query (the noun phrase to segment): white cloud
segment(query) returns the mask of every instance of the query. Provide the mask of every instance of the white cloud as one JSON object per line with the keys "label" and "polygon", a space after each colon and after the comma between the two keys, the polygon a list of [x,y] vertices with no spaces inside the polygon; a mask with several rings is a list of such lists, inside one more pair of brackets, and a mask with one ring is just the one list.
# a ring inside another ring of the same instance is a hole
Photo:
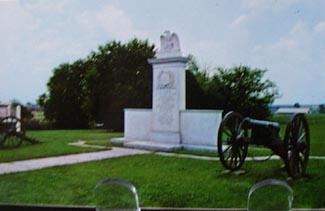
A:
{"label": "white cloud", "polygon": [[127,40],[134,37],[138,37],[142,38],[146,37],[146,33],[140,30],[136,29],[136,28],[126,13],[126,12],[113,6],[108,6],[97,12],[96,16],[95,14],[95,19],[98,25],[102,27],[108,34],[108,35],[113,37],[116,39]]}

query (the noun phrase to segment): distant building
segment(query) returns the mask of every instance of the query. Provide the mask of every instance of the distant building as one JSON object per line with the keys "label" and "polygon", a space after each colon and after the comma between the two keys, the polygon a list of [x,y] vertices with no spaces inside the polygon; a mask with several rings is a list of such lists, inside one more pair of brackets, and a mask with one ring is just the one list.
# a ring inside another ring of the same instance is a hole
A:
{"label": "distant building", "polygon": [[297,108],[294,107],[290,108],[280,108],[274,113],[277,114],[287,114],[300,113],[307,114],[312,113],[312,109],[309,107],[303,107]]}

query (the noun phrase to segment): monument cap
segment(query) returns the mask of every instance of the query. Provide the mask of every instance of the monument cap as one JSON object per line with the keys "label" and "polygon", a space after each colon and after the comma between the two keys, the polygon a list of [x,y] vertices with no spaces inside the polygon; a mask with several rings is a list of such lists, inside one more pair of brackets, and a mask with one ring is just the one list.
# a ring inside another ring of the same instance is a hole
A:
{"label": "monument cap", "polygon": [[182,55],[180,48],[180,46],[178,36],[176,33],[172,33],[168,30],[166,30],[160,37],[160,42],[161,44],[160,49],[157,53],[157,58],[164,58],[177,57],[181,57]]}

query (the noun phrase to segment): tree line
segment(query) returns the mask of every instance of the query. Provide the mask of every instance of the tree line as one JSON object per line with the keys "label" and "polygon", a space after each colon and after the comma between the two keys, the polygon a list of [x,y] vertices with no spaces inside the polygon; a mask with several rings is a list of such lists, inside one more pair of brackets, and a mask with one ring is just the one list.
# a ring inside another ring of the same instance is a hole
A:
{"label": "tree line", "polygon": [[[155,56],[155,47],[146,40],[134,39],[126,43],[111,41],[92,52],[84,59],[80,59],[72,63],[64,63],[55,68],[47,84],[47,92],[40,95],[37,101],[42,108],[45,116],[55,128],[66,129],[91,128],[97,123],[103,123],[106,129],[117,131],[123,131],[124,108],[152,108],[152,67],[146,60]],[[265,70],[255,69],[245,66],[237,66],[229,69],[223,68],[218,68],[214,71],[209,71],[200,67],[193,56],[189,56],[190,60],[187,65],[186,72],[186,101],[187,109],[221,109],[225,111],[234,110],[238,111],[245,115],[260,119],[264,119],[270,116],[269,106],[278,96],[278,91],[274,83],[269,80],[263,80]]]}

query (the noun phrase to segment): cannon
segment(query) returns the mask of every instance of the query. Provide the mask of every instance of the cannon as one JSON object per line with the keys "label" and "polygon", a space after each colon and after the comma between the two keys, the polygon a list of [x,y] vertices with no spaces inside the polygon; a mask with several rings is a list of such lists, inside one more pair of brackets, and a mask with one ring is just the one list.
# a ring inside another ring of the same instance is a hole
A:
{"label": "cannon", "polygon": [[248,117],[243,118],[238,112],[230,111],[224,117],[219,128],[217,141],[218,153],[221,162],[224,167],[229,170],[232,171],[238,170],[243,164],[247,155],[249,145],[262,146],[271,149],[273,153],[281,157],[284,162],[286,170],[289,176],[293,178],[297,178],[305,175],[310,151],[310,136],[308,123],[305,115],[300,113],[294,114],[289,118],[285,131],[284,139],[281,139],[280,135],[280,126],[278,123],[253,119]]}
{"label": "cannon", "polygon": [[0,149],[16,148],[20,146],[24,140],[32,144],[40,143],[38,141],[32,138],[26,136],[24,126],[22,123],[22,121],[18,118],[14,116],[6,116],[8,117],[0,118]]}

